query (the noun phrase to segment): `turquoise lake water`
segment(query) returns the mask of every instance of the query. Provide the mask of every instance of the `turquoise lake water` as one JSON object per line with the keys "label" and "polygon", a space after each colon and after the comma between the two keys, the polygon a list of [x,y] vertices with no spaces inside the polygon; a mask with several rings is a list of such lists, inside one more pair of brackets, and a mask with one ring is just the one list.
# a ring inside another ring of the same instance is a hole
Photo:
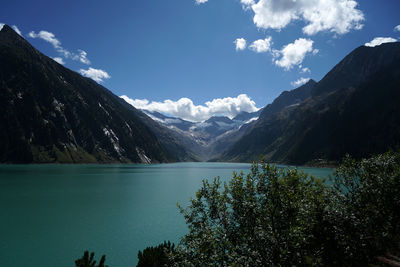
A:
{"label": "turquoise lake water", "polygon": [[[106,254],[106,264],[112,267],[137,266],[137,252],[148,246],[154,246],[166,240],[176,242],[187,232],[184,220],[176,206],[177,201],[185,207],[200,187],[202,180],[220,176],[222,181],[228,181],[232,176],[233,171],[249,172],[250,164],[223,163],[176,163],[153,165],[0,165],[0,265],[7,267],[61,267],[74,266],[74,260],[82,256],[85,250],[95,251],[95,259],[99,260],[102,254]],[[332,173],[332,169],[314,168],[300,168],[306,172],[321,177],[326,177]]]}

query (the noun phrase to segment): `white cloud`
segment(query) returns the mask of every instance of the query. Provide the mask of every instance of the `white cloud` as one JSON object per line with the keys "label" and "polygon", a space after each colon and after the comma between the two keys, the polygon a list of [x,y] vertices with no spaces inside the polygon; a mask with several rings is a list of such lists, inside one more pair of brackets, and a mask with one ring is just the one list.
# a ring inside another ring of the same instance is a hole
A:
{"label": "white cloud", "polygon": [[252,100],[245,94],[241,94],[234,98],[230,97],[214,99],[212,101],[208,101],[202,105],[195,105],[191,99],[187,98],[182,98],[177,101],[167,100],[160,102],[151,102],[146,99],[131,99],[125,95],[121,96],[125,101],[137,108],[152,111],[156,111],[187,120],[198,122],[206,120],[215,115],[223,115],[232,118],[243,111],[252,112],[259,110],[256,106],[255,102]]}
{"label": "white cloud", "polygon": [[313,50],[313,41],[309,39],[300,38],[300,39],[295,40],[295,42],[287,45],[282,48],[283,49],[279,51],[273,50],[274,57],[283,56],[279,60],[275,60],[275,64],[287,70],[291,69],[294,65],[298,65],[302,63],[307,53],[312,52]]}
{"label": "white cloud", "polygon": [[264,39],[260,39],[253,42],[249,47],[249,49],[253,50],[254,52],[259,53],[267,52],[271,50],[272,41],[272,37],[269,36]]}
{"label": "white cloud", "polygon": [[254,0],[242,0],[240,1],[244,9],[246,9],[246,10],[251,8],[251,6],[255,4]]}
{"label": "white cloud", "polygon": [[311,73],[311,70],[309,68],[305,67],[303,68],[301,68],[301,73]]}
{"label": "white cloud", "polygon": [[394,31],[396,31],[400,32],[400,25],[397,25],[394,29]]}
{"label": "white cloud", "polygon": [[291,85],[294,87],[298,87],[306,83],[310,80],[310,78],[306,78],[302,77],[297,80],[292,82],[291,81]]}
{"label": "white cloud", "polygon": [[90,66],[88,70],[80,69],[79,72],[84,76],[92,79],[98,83],[104,82],[103,81],[103,79],[108,79],[112,77],[105,71],[100,69],[95,69],[91,67]]}
{"label": "white cloud", "polygon": [[243,38],[237,38],[234,42],[236,46],[236,51],[240,50],[244,50],[246,48],[247,44],[246,40]]}
{"label": "white cloud", "polygon": [[33,31],[29,32],[28,36],[31,38],[39,38],[45,41],[50,43],[56,50],[58,52],[64,56],[66,58],[68,58],[72,56],[72,53],[65,49],[61,46],[61,42],[57,39],[53,33],[46,31],[43,30],[37,33],[36,33]]}
{"label": "white cloud", "polygon": [[208,0],[196,0],[196,4],[202,4],[208,2]]}
{"label": "white cloud", "polygon": [[5,24],[4,23],[0,23],[0,32]]}
{"label": "white cloud", "polygon": [[62,65],[66,64],[65,63],[63,59],[64,58],[58,57],[53,57],[53,60]]}
{"label": "white cloud", "polygon": [[22,34],[18,27],[16,25],[12,25],[12,29],[16,32],[21,36],[22,36]]}
{"label": "white cloud", "polygon": [[87,59],[87,53],[83,50],[79,50],[78,49],[79,53],[78,55],[74,55],[73,58],[74,60],[78,60],[82,63],[85,64],[90,65],[91,63],[89,59]]}
{"label": "white cloud", "polygon": [[300,73],[311,73],[311,71],[308,67],[304,67],[301,65],[298,66],[300,70]]}
{"label": "white cloud", "polygon": [[369,47],[373,47],[378,46],[384,43],[397,42],[397,40],[393,38],[389,37],[377,37],[372,40],[372,41],[365,43],[365,46]]}
{"label": "white cloud", "polygon": [[251,5],[254,15],[253,20],[257,27],[266,29],[270,28],[280,30],[284,28],[291,22],[295,20],[302,20],[307,24],[303,29],[304,34],[312,35],[322,31],[330,31],[339,34],[344,34],[353,29],[360,29],[364,26],[360,23],[365,19],[363,13],[357,9],[357,2],[353,0],[266,0],[259,0],[258,2]]}
{"label": "white cloud", "polygon": [[61,47],[61,42],[57,39],[53,33],[46,31],[41,31],[38,33],[34,33],[36,32],[33,31],[29,32],[28,36],[32,38],[39,38],[44,40],[52,44],[55,49],[60,49]]}
{"label": "white cloud", "polygon": [[33,31],[29,32],[28,36],[31,38],[39,38],[45,41],[50,43],[55,49],[58,53],[59,53],[65,58],[71,58],[72,60],[79,61],[84,64],[90,65],[91,63],[89,59],[87,57],[87,52],[83,50],[79,49],[77,54],[69,51],[61,46],[61,42],[57,39],[53,33],[46,31],[43,30],[37,33]]}

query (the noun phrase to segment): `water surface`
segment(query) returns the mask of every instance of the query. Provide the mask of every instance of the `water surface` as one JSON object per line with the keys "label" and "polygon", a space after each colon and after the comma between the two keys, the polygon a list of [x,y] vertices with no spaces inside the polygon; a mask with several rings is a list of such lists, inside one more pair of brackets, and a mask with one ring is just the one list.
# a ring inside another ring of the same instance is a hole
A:
{"label": "water surface", "polygon": [[[223,163],[176,163],[153,165],[0,165],[0,265],[6,267],[22,266],[61,267],[74,266],[74,260],[82,256],[84,250],[95,251],[97,260],[106,253],[106,262],[110,267],[137,266],[137,251],[151,245],[156,245],[166,240],[177,242],[186,232],[185,223],[176,206],[177,201],[185,207],[189,200],[200,187],[202,180],[220,176],[223,181],[230,180],[233,171],[249,172],[250,164]],[[326,178],[333,170],[329,169],[304,168],[305,172]]]}

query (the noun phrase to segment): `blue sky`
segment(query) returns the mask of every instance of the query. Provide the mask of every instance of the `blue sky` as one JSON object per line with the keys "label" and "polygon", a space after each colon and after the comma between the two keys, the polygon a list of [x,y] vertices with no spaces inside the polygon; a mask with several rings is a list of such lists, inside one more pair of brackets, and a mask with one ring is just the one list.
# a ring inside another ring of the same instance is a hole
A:
{"label": "blue sky", "polygon": [[[378,37],[389,37],[398,40],[400,32],[394,29],[400,23],[400,0],[373,1],[335,0],[283,0],[279,1],[263,0],[209,0],[199,4],[194,0],[154,0],[138,1],[134,0],[96,1],[32,1],[2,0],[0,12],[0,23],[17,26],[27,40],[48,56],[62,58],[65,66],[75,71],[88,75],[99,74],[95,69],[107,72],[100,83],[118,95],[126,95],[137,105],[192,120],[201,120],[210,115],[223,114],[231,116],[242,110],[250,111],[268,104],[283,91],[296,87],[295,82],[301,79],[311,78],[318,81],[337,63],[352,50]],[[238,51],[234,42],[239,38],[246,39],[246,48]],[[54,34],[50,42],[43,39],[40,30]],[[250,44],[260,39],[258,46]]]}

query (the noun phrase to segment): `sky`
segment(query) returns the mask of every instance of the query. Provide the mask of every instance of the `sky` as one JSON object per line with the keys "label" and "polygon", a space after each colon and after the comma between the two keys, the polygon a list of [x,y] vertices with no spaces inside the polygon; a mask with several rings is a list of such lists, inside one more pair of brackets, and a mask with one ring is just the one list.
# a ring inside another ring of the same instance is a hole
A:
{"label": "sky", "polygon": [[22,36],[43,53],[69,68],[96,81],[138,108],[148,109],[194,121],[202,121],[214,115],[224,115],[232,117],[242,111],[252,112],[270,103],[283,91],[293,89],[312,79],[318,81],[347,54],[361,45],[375,46],[385,42],[400,41],[400,0],[171,0],[115,0],[57,1],[39,0],[35,1],[3,0],[0,9],[0,22],[15,27]]}

